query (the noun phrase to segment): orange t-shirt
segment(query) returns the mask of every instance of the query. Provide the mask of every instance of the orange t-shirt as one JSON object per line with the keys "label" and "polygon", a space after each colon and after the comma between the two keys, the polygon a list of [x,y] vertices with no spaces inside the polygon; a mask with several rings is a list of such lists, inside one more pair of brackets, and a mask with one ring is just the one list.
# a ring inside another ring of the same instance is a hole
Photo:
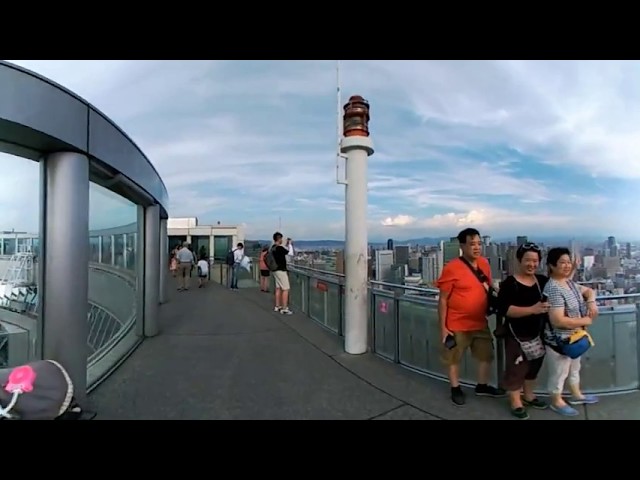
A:
{"label": "orange t-shirt", "polygon": [[[437,282],[437,286],[444,294],[449,294],[446,323],[446,327],[452,331],[471,331],[484,329],[488,325],[486,316],[488,305],[487,293],[484,287],[470,269],[461,259],[457,258],[447,263],[444,267],[441,275]],[[483,257],[479,257],[476,264],[492,283],[490,264],[487,259]]]}

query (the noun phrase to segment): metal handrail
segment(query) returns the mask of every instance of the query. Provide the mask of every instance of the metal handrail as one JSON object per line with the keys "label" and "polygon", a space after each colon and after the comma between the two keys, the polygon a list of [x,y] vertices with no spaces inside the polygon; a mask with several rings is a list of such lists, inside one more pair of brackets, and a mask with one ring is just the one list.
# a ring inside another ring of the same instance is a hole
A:
{"label": "metal handrail", "polygon": [[381,281],[369,280],[369,284],[372,286],[382,286],[390,288],[408,290],[417,292],[421,293],[434,294],[438,294],[439,290],[435,289],[431,289],[422,287],[409,286],[405,285],[386,282]]}
{"label": "metal handrail", "polygon": [[640,298],[640,293],[634,293],[632,294],[628,294],[608,295],[604,295],[596,296],[596,301],[615,300],[621,299],[636,298]]}
{"label": "metal handrail", "polygon": [[[434,288],[430,288],[410,286],[406,285],[374,280],[368,280],[369,286],[381,286],[389,288],[400,289],[429,294],[438,294],[439,290]],[[300,270],[302,274],[306,271],[326,275],[337,276],[335,277],[345,278],[345,275],[340,273],[327,271],[299,265],[292,265],[289,267],[293,270]],[[640,293],[633,293],[631,294],[601,295],[596,297],[596,301],[617,300],[631,298],[640,298]]]}
{"label": "metal handrail", "polygon": [[[438,370],[433,370],[428,367],[414,365],[409,357],[402,358],[401,338],[407,338],[401,336],[401,328],[410,328],[411,323],[402,323],[400,303],[406,302],[418,305],[425,305],[432,310],[435,305],[433,298],[417,297],[412,291],[429,294],[438,293],[436,289],[428,289],[372,280],[369,283],[371,296],[369,300],[370,315],[369,320],[369,347],[373,353],[413,371],[442,380],[447,378]],[[327,291],[324,292],[324,313],[316,314],[324,317],[324,321],[311,315],[311,310],[308,302],[311,288],[314,282],[322,273],[310,268],[295,269],[295,273],[307,277],[301,284],[302,288],[299,309],[321,325],[339,336],[343,336],[345,319],[343,310],[344,294],[341,288],[338,292],[338,301],[332,303],[331,309],[332,313],[328,313]],[[635,323],[640,325],[640,304],[636,299],[640,299],[640,292],[616,295],[600,295],[595,298],[600,302],[632,300],[618,305],[601,305],[601,313],[607,317],[619,314],[628,314],[635,311]],[[594,393],[616,394],[637,391],[638,387],[627,383],[624,379],[620,385],[616,384],[611,387],[594,384]],[[496,359],[492,374],[499,384],[505,364],[503,341],[496,337]],[[393,306],[389,313],[393,316],[381,318],[382,330],[378,331],[377,311],[378,305],[376,298],[383,300],[388,297]],[[503,319],[499,314],[489,318],[491,328],[498,327],[503,323]],[[378,335],[380,331],[388,345],[380,350],[378,348]],[[330,327],[328,317],[338,314],[338,321],[333,320]],[[395,289],[396,292],[375,288],[379,286]],[[636,352],[638,365],[640,365],[640,347]],[[640,329],[638,329],[637,344],[640,345]],[[428,321],[433,321],[434,317],[430,316]],[[434,335],[427,332],[428,336]]]}
{"label": "metal handrail", "polygon": [[293,270],[299,269],[304,271],[305,270],[313,272],[317,272],[326,275],[334,276],[342,278],[345,278],[345,275],[337,272],[333,272],[324,270],[316,269],[310,267],[306,267],[301,265],[294,264],[292,265],[288,265],[287,268],[289,268]]}

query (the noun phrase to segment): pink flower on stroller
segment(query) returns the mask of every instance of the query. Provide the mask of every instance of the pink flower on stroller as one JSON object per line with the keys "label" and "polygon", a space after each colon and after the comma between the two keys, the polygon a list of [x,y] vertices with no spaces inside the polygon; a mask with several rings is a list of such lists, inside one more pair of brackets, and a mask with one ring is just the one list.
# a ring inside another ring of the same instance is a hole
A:
{"label": "pink flower on stroller", "polygon": [[57,362],[50,360],[41,360],[13,368],[0,370],[0,419],[47,420],[79,418],[83,411],[73,399],[74,389],[73,384],[66,370]]}

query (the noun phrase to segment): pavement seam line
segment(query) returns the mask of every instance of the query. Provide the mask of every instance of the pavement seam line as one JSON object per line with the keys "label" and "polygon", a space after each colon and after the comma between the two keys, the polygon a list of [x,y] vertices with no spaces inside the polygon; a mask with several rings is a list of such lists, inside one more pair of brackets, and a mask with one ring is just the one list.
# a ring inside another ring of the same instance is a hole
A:
{"label": "pavement seam line", "polygon": [[408,406],[405,402],[393,408],[387,410],[379,414],[373,416],[367,419],[368,420],[374,420],[380,418],[393,412],[403,407]]}

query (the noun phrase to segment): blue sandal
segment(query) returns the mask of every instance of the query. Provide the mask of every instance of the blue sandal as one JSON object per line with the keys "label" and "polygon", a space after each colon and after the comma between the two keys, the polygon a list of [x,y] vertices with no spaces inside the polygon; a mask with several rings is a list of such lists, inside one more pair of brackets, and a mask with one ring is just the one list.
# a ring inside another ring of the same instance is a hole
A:
{"label": "blue sandal", "polygon": [[568,405],[565,405],[561,407],[558,407],[554,405],[550,405],[551,410],[563,416],[578,416],[579,414],[578,410],[575,409]]}
{"label": "blue sandal", "polygon": [[581,398],[571,398],[569,401],[570,404],[575,405],[590,405],[598,403],[599,401],[598,397],[597,397],[593,395],[585,395]]}

